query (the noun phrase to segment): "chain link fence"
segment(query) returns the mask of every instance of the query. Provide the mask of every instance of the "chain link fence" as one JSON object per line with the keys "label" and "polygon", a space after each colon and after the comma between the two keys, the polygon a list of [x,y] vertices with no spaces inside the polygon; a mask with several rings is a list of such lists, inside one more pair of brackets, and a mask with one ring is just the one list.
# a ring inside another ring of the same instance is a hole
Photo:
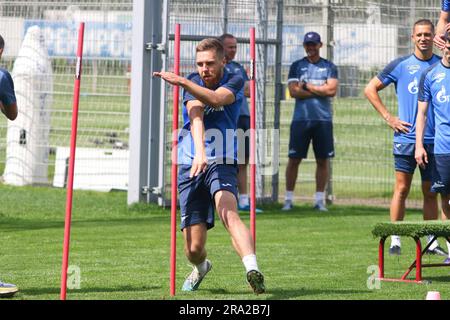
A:
{"label": "chain link fence", "polygon": [[[46,179],[41,179],[40,183],[65,186],[66,162],[70,143],[73,93],[78,23],[82,21],[86,23],[84,50],[83,73],[81,92],[78,131],[77,171],[75,184],[88,189],[104,180],[106,184],[115,178],[121,181],[121,188],[126,188],[128,165],[127,150],[128,146],[129,107],[132,25],[132,1],[121,1],[0,1],[0,33],[5,39],[6,45],[4,54],[0,64],[11,72],[19,91],[22,78],[14,73],[25,58],[38,65],[37,56],[21,57],[24,53],[20,49],[27,45],[24,40],[30,27],[38,27],[44,39],[44,46],[47,51],[51,69],[50,80],[53,86],[52,92],[43,92],[38,88],[30,89],[26,92],[17,92],[18,97],[31,97],[49,95],[53,98],[40,111],[48,114],[49,122],[32,123],[32,127],[48,132],[48,141],[40,141],[38,147],[46,149],[47,156],[36,160],[41,167],[48,168]],[[4,172],[5,168],[12,159],[11,154],[7,155],[7,146],[16,143],[19,137],[5,139],[8,124],[3,119],[0,123],[0,172]],[[10,123],[10,127],[21,126],[21,117],[29,117],[32,110],[25,110],[22,98],[17,104],[22,113],[15,122]],[[21,137],[27,139],[27,130],[30,144],[32,139],[32,129],[26,128],[21,130]],[[21,175],[22,169],[18,169],[15,175]],[[26,147],[26,140],[21,147]]]}
{"label": "chain link fence", "polygon": [[[332,195],[335,203],[376,204],[389,205],[394,182],[392,147],[393,132],[386,125],[365,98],[363,92],[365,85],[389,62],[399,56],[412,53],[413,47],[410,38],[413,23],[420,18],[427,18],[436,23],[441,5],[439,0],[394,1],[322,0],[283,0],[282,5],[282,58],[281,69],[285,100],[281,101],[278,119],[275,97],[275,76],[276,66],[274,46],[268,46],[257,67],[263,69],[264,78],[258,78],[258,100],[263,102],[257,108],[259,128],[278,128],[275,123],[279,118],[279,141],[268,141],[275,144],[279,151],[278,176],[266,176],[263,182],[263,196],[271,198],[275,195],[281,201],[285,190],[285,170],[287,162],[290,123],[292,118],[295,100],[289,97],[286,84],[289,67],[295,60],[305,57],[302,43],[303,35],[309,31],[319,32],[325,40],[321,55],[332,60],[338,66],[340,86],[338,93],[333,102],[336,157],[332,160]],[[223,0],[209,1],[206,6],[203,1],[171,1],[169,27],[181,22],[184,34],[217,36],[226,31],[234,34],[238,37],[246,38],[249,25],[265,25],[268,36],[274,38],[277,16],[277,1],[227,1]],[[315,162],[311,151],[309,157],[301,164],[295,193],[297,198],[310,201],[315,191]],[[184,74],[194,71],[194,43],[182,42]],[[420,178],[416,174],[408,201],[410,206],[421,206]],[[391,112],[396,112],[397,102],[393,85],[382,91],[381,96]],[[237,61],[248,67],[248,45],[239,42]],[[263,148],[264,141],[258,140],[258,149],[273,150],[267,145]]]}
{"label": "chain link fence", "polygon": [[[274,169],[275,175],[262,175],[260,166],[258,177],[260,199],[275,199],[284,195],[285,172],[290,124],[295,103],[286,92],[287,73],[292,62],[304,56],[302,41],[304,33],[313,30],[319,32],[325,41],[322,56],[330,58],[339,68],[340,89],[333,102],[336,156],[333,160],[332,187],[336,202],[389,204],[394,180],[392,149],[392,133],[363,96],[363,90],[368,81],[392,59],[411,53],[413,49],[410,39],[412,25],[418,18],[428,18],[436,23],[440,6],[440,0],[402,0],[380,1],[338,0],[282,0],[282,54],[280,67],[276,62],[276,40],[277,24],[280,18],[279,1],[238,0],[216,0],[210,1],[174,0],[169,2],[168,34],[172,34],[175,23],[182,24],[181,71],[184,76],[195,71],[194,59],[195,37],[218,36],[224,32],[232,33],[239,38],[237,61],[249,68],[248,28],[256,26],[259,41],[257,53],[258,128],[279,129],[279,138],[258,137],[259,161]],[[57,148],[69,147],[77,22],[85,20],[87,29],[80,114],[78,146],[88,149],[126,151],[128,145],[130,69],[133,1],[87,1],[0,1],[0,34],[6,39],[6,50],[0,65],[12,71],[28,26],[38,25],[44,32],[53,74],[52,104],[49,108],[50,115],[48,157],[48,183],[53,183]],[[312,197],[315,187],[314,178],[315,164],[311,151],[309,157],[300,167],[295,196],[306,200]],[[170,189],[170,155],[171,91],[167,87],[166,104],[166,191]],[[7,144],[6,139],[7,123],[2,119],[0,126],[0,173],[5,169]],[[382,97],[389,109],[396,112],[395,89],[391,86],[382,91]],[[411,192],[409,206],[420,206],[420,181],[416,174]],[[283,84],[281,104],[277,106],[276,70],[279,66]],[[173,68],[173,56],[169,54],[167,62],[168,70]],[[124,161],[121,173],[126,171],[128,163]],[[172,53],[173,41],[169,41],[168,50]]]}

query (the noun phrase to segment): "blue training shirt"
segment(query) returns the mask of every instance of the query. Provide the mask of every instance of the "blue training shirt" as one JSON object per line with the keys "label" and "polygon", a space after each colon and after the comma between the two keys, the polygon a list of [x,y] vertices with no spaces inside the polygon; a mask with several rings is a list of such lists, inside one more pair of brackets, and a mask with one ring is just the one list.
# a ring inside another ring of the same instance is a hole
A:
{"label": "blue training shirt", "polygon": [[[398,116],[400,120],[408,122],[413,125],[409,128],[409,133],[394,132],[394,143],[415,143],[416,119],[418,109],[417,104],[419,88],[418,87],[422,73],[431,65],[440,60],[440,56],[434,55],[430,60],[421,60],[412,54],[394,60],[389,64],[378,75],[379,80],[386,86],[394,82],[398,101]],[[424,141],[425,144],[434,144],[434,126],[432,109],[430,108],[428,114],[428,120],[425,130]]]}
{"label": "blue training shirt", "polygon": [[450,12],[450,0],[442,0],[442,4],[441,7],[442,11],[449,12]]}
{"label": "blue training shirt", "polygon": [[420,82],[419,101],[428,102],[429,104],[429,109],[433,109],[434,113],[435,129],[435,137],[434,154],[450,154],[450,72],[450,68],[444,66],[442,62],[438,62],[424,71]]}
{"label": "blue training shirt", "polygon": [[[226,67],[228,71],[236,74],[241,75],[244,80],[244,83],[249,80],[247,73],[241,64],[238,63],[234,61],[230,61],[225,67]],[[243,97],[241,106],[240,107],[240,116],[246,116],[250,117],[248,102],[243,92]],[[241,89],[244,90],[244,87]]]}
{"label": "blue training shirt", "polygon": [[12,78],[10,74],[7,70],[0,68],[0,100],[3,104],[4,106],[8,106],[16,102],[16,98],[14,88],[14,84]]}
{"label": "blue training shirt", "polygon": [[[337,67],[331,62],[322,58],[316,63],[311,63],[306,57],[296,61],[290,67],[288,78],[288,84],[294,82],[306,82],[315,85],[324,85],[328,79],[333,78],[337,79],[338,77]],[[293,121],[310,121],[315,120],[332,122],[332,117],[331,98],[315,96],[307,99],[300,99],[296,98],[295,108],[293,117]]]}
{"label": "blue training shirt", "polygon": [[[216,108],[209,106],[204,106],[204,115],[203,119],[205,131],[205,149],[208,162],[227,163],[235,163],[237,160],[237,141],[236,134],[237,124],[243,97],[243,89],[244,82],[242,77],[239,74],[231,73],[224,67],[224,73],[218,85],[213,90],[223,87],[231,91],[235,96],[235,100],[232,104]],[[188,101],[199,100],[192,95],[188,91],[184,90],[183,95],[183,114],[184,124],[183,129],[179,135],[179,141],[178,158],[179,164],[192,165],[192,161],[195,155],[195,148],[190,129],[190,121],[186,106]],[[201,86],[206,86],[198,73],[194,73],[188,76],[188,79]]]}

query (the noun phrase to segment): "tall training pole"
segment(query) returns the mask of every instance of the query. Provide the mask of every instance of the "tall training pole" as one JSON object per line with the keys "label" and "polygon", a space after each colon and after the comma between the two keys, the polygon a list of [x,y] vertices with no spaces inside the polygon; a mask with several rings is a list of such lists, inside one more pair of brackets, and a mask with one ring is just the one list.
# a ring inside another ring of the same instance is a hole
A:
{"label": "tall training pole", "polygon": [[[177,134],[178,130],[179,104],[179,86],[173,86],[173,108],[172,131],[172,161],[171,174],[172,178],[171,193],[171,247],[170,268],[171,266],[170,275],[170,292],[171,296],[175,296],[176,276],[176,252],[177,212],[177,168],[178,158],[177,154],[178,136]],[[180,24],[176,24],[175,27],[174,60],[174,73],[179,75],[180,55]]]}
{"label": "tall training pole", "polygon": [[67,277],[69,254],[71,221],[73,197],[73,182],[74,176],[75,154],[76,150],[77,128],[80,90],[82,66],[84,31],[85,24],[80,22],[78,34],[78,46],[76,64],[76,68],[73,99],[72,127],[68,176],[66,206],[65,229],[64,234],[63,255],[62,268],[61,285],[60,300],[66,300],[67,284]]}
{"label": "tall training pole", "polygon": [[255,78],[256,70],[256,61],[255,38],[255,28],[251,28],[250,31],[250,96],[251,103],[250,118],[250,230],[253,238],[255,249],[256,251],[256,159],[255,155],[256,151],[256,138],[255,134],[256,122],[256,82]]}

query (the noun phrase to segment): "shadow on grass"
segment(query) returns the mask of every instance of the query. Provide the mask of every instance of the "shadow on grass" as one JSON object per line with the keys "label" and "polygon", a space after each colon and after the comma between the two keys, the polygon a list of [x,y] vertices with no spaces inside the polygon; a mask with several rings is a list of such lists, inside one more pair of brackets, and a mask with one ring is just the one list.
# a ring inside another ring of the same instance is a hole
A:
{"label": "shadow on grass", "polygon": [[[139,287],[127,286],[120,286],[122,287],[108,288],[104,287],[104,288],[97,287],[85,288],[73,290],[67,290],[67,295],[74,294],[100,293],[105,293],[124,292],[122,293],[131,292],[138,292],[154,290],[159,290],[163,287],[159,286],[143,286]],[[28,296],[51,295],[56,295],[59,297],[60,292],[60,288],[28,288],[20,290],[21,295],[16,297],[21,298],[19,297],[25,298]]]}
{"label": "shadow on grass", "polygon": [[435,284],[436,282],[449,283],[450,281],[450,276],[434,276],[430,277],[426,276],[423,276],[423,279],[426,281],[431,281],[431,283]]}
{"label": "shadow on grass", "polygon": [[[296,206],[290,211],[281,211],[281,205],[271,205],[262,207],[264,212],[257,214],[257,218],[272,217],[282,218],[286,217],[305,218],[316,218],[339,217],[358,216],[362,217],[367,216],[372,216],[389,217],[389,210],[384,208],[343,206],[330,206],[328,212],[321,212],[313,209],[312,206],[304,205]],[[240,211],[240,216],[243,217],[249,216],[249,212],[244,212]]]}
{"label": "shadow on grass", "polygon": [[[336,295],[336,298],[340,298],[344,295],[367,294],[369,291],[347,289],[313,289],[300,288],[296,289],[289,289],[285,290],[281,289],[268,289],[266,293],[259,296],[265,298],[275,300],[295,299],[307,296],[314,296],[327,295],[326,299],[329,299],[329,295]],[[249,290],[243,291],[228,291],[224,289],[210,289],[206,290],[213,294],[222,295],[242,295],[249,294]]]}
{"label": "shadow on grass", "polygon": [[[64,221],[47,220],[29,219],[24,219],[4,218],[0,220],[0,232],[10,232],[25,231],[49,229],[64,229]],[[167,221],[168,224],[170,217],[158,217],[150,216],[148,217],[144,217],[134,218],[136,217],[122,218],[100,219],[86,220],[72,221],[72,227],[88,227],[92,225],[96,227],[103,226],[123,226],[142,225],[146,223],[150,225],[153,222],[162,222]]]}

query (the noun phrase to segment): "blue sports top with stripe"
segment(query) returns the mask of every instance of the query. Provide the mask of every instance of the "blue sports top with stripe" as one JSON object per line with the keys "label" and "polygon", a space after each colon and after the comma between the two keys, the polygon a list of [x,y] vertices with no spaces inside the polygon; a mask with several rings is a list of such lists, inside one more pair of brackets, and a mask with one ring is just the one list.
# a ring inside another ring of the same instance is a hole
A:
{"label": "blue sports top with stripe", "polygon": [[[244,81],[241,75],[230,72],[225,67],[223,75],[218,85],[213,90],[220,88],[218,87],[226,88],[234,94],[235,100],[232,104],[214,108],[210,106],[205,105],[203,118],[205,133],[205,151],[209,162],[217,162],[233,160],[237,162],[237,143],[236,134],[237,124],[243,97],[243,89]],[[179,141],[178,158],[179,164],[191,165],[195,154],[194,142],[191,133],[191,126],[187,108],[187,102],[193,100],[197,100],[193,95],[186,90],[183,90],[183,114],[184,124],[183,129],[179,134]],[[194,73],[188,76],[188,79],[202,87],[206,87],[203,81],[198,73]]]}
{"label": "blue sports top with stripe", "polygon": [[441,5],[442,11],[449,12],[450,12],[450,0],[442,0],[442,7]]}
{"label": "blue sports top with stripe", "polygon": [[[431,65],[439,61],[441,57],[434,55],[430,60],[420,60],[413,53],[396,59],[386,66],[378,75],[379,80],[386,86],[394,82],[397,95],[398,103],[398,116],[400,120],[408,122],[412,125],[408,133],[394,132],[394,143],[415,143],[415,134],[417,110],[417,102],[419,89],[418,86],[422,73]],[[434,124],[432,121],[432,111],[430,107],[428,116],[429,120],[426,125],[424,142],[431,145],[434,141]]]}
{"label": "blue sports top with stripe", "polygon": [[450,69],[442,64],[442,62],[438,62],[423,72],[419,87],[419,95],[418,100],[420,101],[429,103],[429,109],[433,109],[434,113],[435,131],[435,137],[434,154],[450,154],[450,80]]}
{"label": "blue sports top with stripe", "polygon": [[[296,61],[290,67],[288,78],[288,83],[299,82],[305,82],[320,86],[326,83],[329,78],[338,79],[338,71],[336,66],[331,62],[322,58],[316,63],[311,63],[306,57]],[[314,96],[306,99],[296,99],[293,117],[293,121],[325,121],[332,122],[332,117],[331,98],[329,97]]]}
{"label": "blue sports top with stripe", "polygon": [[16,98],[14,90],[14,84],[12,78],[10,74],[7,70],[0,68],[0,101],[6,106],[8,106],[16,102]]}

